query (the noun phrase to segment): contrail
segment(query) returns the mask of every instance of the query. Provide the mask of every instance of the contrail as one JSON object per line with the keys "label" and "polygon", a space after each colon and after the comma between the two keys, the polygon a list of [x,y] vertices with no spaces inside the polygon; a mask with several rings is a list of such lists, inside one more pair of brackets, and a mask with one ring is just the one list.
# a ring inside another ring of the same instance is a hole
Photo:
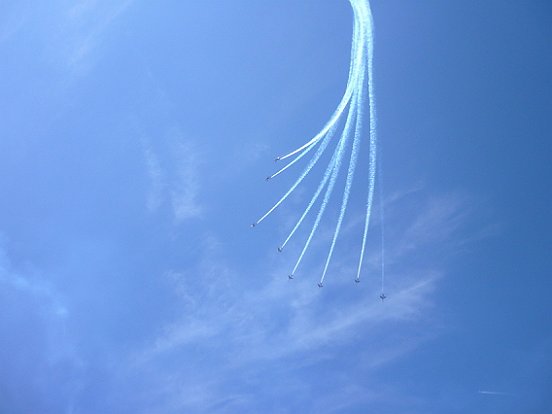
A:
{"label": "contrail", "polygon": [[320,194],[325,187],[332,172],[335,167],[336,162],[336,154],[335,152],[324,174],[324,176],[317,189],[299,220],[298,221],[288,236],[278,249],[280,253],[287,244],[293,235],[299,227],[314,204],[317,200]]}
{"label": "contrail", "polygon": [[478,394],[486,395],[501,396],[512,396],[512,394],[506,392],[496,391],[480,390],[479,389]]}
{"label": "contrail", "polygon": [[370,126],[369,131],[369,180],[368,197],[366,205],[365,225],[362,240],[362,246],[357,270],[356,281],[360,280],[360,276],[366,247],[367,234],[368,232],[373,200],[373,196],[375,184],[377,141],[376,114],[374,85],[373,72],[373,51],[374,47],[373,26],[373,19],[369,5],[367,5],[366,10],[368,14],[368,29],[366,34],[367,40],[368,55],[367,57],[368,65],[367,69],[368,75],[369,115]]}
{"label": "contrail", "polygon": [[[319,283],[323,284],[327,271],[340,230],[347,207],[357,162],[360,143],[360,136],[362,125],[362,108],[363,90],[362,87],[355,94],[356,102],[353,102],[355,108],[351,108],[352,110],[358,108],[356,115],[356,124],[354,133],[354,137],[349,166],[343,196],[340,212],[329,251]],[[364,83],[364,76],[361,75],[360,80],[361,85]],[[346,130],[346,134],[350,134],[350,130]]]}
{"label": "contrail", "polygon": [[[316,151],[303,171],[284,195],[262,216],[251,226],[254,227],[268,217],[303,181],[318,161],[343,124],[341,135],[334,147],[331,159],[315,192],[295,225],[278,250],[282,251],[317,202],[324,190],[324,194],[319,209],[307,239],[291,273],[290,278],[295,274],[306,253],[317,230],[330,200],[346,154],[350,150],[349,163],[341,200],[340,210],[324,265],[319,285],[323,284],[329,267],[348,207],[356,168],[359,162],[360,148],[363,139],[368,139],[368,175],[365,179],[367,191],[364,226],[362,233],[362,240],[355,280],[359,281],[362,270],[372,209],[376,177],[377,145],[377,128],[373,57],[374,53],[374,27],[372,14],[368,0],[349,0],[353,13],[353,29],[348,79],[345,91],[337,107],[324,127],[311,139],[296,149],[284,155],[277,157],[276,161],[294,157],[289,163],[266,179],[269,180],[278,176],[300,161],[316,147]],[[384,275],[384,252],[383,201],[380,212],[382,237],[381,283],[383,293]],[[363,137],[363,126],[366,112],[369,124],[367,138]],[[380,179],[380,199],[383,192]],[[382,173],[379,166],[378,175]],[[364,110],[367,103],[368,111]]]}
{"label": "contrail", "polygon": [[[335,166],[332,171],[329,184],[314,224],[308,238],[302,251],[292,271],[291,276],[294,275],[312,239],[312,238],[318,227],[332,193],[340,168],[343,157],[344,148],[348,140],[349,135],[344,132],[339,142],[336,154]],[[349,112],[347,123],[348,125],[353,116],[353,112]]]}
{"label": "contrail", "polygon": [[295,158],[278,171],[267,177],[267,181],[279,175],[285,171],[300,160],[312,150],[315,146],[316,145],[311,145],[302,152]]}
{"label": "contrail", "polygon": [[292,156],[300,152],[319,141],[338,121],[349,103],[355,87],[355,73],[358,62],[357,55],[360,42],[358,40],[358,36],[356,36],[359,24],[359,20],[355,12],[354,20],[353,39],[351,50],[351,58],[349,70],[349,77],[345,92],[338,106],[328,122],[318,134],[305,144],[293,151],[285,155],[278,156],[275,161],[283,160]]}
{"label": "contrail", "polygon": [[265,214],[254,223],[251,225],[254,227],[261,222],[273,212],[297,187],[304,179],[317,162],[322,155],[328,144],[333,134],[327,134],[314,156],[298,179],[273,207],[268,210]]}

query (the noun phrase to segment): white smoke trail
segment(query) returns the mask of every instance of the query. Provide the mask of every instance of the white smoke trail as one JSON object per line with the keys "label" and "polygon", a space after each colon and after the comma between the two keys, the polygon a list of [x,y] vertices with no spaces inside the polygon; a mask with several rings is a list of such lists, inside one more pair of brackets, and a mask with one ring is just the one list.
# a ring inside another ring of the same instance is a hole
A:
{"label": "white smoke trail", "polygon": [[[366,35],[368,53],[367,60],[368,84],[369,108],[369,120],[370,124],[369,137],[369,182],[368,197],[366,207],[366,213],[362,244],[358,266],[356,280],[360,280],[360,275],[362,268],[363,260],[365,252],[367,235],[368,231],[372,206],[375,181],[376,163],[377,141],[376,116],[374,85],[373,72],[373,51],[374,47],[373,26],[373,20],[371,10],[369,5],[363,1],[362,4],[365,5],[368,17],[368,25]],[[352,3],[358,0],[351,0]]]}
{"label": "white smoke trail", "polygon": [[294,275],[302,260],[307,250],[318,227],[334,187],[340,167],[340,162],[342,159],[345,140],[343,135],[339,142],[338,147],[336,151],[336,164],[333,168],[328,186],[318,213],[310,233],[305,244],[301,253],[291,273],[291,277]]}
{"label": "white smoke trail", "polygon": [[[349,166],[340,212],[332,240],[330,248],[323,270],[319,285],[322,285],[330,262],[346,211],[357,162],[360,143],[360,135],[362,131],[363,104],[364,90],[364,47],[362,47],[358,59],[362,68],[360,77],[356,81],[353,99],[353,103],[350,110],[356,112],[356,121],[353,144]],[[352,3],[355,11],[355,15],[358,15],[361,23],[360,36],[364,31],[365,14],[363,8],[355,9],[355,4]],[[361,41],[360,44],[364,46],[364,42]]]}
{"label": "white smoke trail", "polygon": [[315,146],[318,142],[316,142],[308,147],[295,158],[278,171],[267,177],[267,181],[279,175],[285,171],[301,159],[311,151]]}
{"label": "white smoke trail", "polygon": [[354,14],[353,38],[351,50],[351,57],[349,71],[348,81],[345,92],[338,106],[326,124],[320,132],[309,141],[300,147],[285,155],[276,157],[276,161],[283,160],[296,154],[311,146],[320,140],[330,129],[336,125],[350,101],[352,96],[355,84],[355,79],[358,74],[358,66],[359,62],[356,57],[358,56],[358,49],[363,46],[358,40],[358,35],[360,23],[356,12]]}
{"label": "white smoke trail", "polygon": [[302,251],[292,271],[291,276],[293,276],[302,260],[305,253],[308,248],[313,237],[319,225],[321,218],[322,218],[332,193],[340,170],[345,148],[350,136],[350,130],[356,113],[350,108],[344,129],[337,148],[336,151],[336,156],[335,165],[331,174],[330,181],[323,200],[311,231]]}
{"label": "white smoke trail", "polygon": [[[374,39],[372,14],[368,0],[349,0],[353,10],[354,22],[349,75],[345,92],[338,106],[322,130],[309,141],[289,153],[277,158],[276,161],[295,156],[295,158],[282,168],[267,178],[268,180],[281,174],[308,154],[315,146],[319,145],[314,155],[300,176],[289,189],[253,226],[261,222],[273,212],[299,185],[317,163],[331,141],[348,107],[346,121],[332,157],[316,190],[300,218],[278,250],[282,251],[318,200],[324,189],[325,193],[309,235],[292,271],[290,278],[295,274],[318,228],[334,189],[349,142],[353,140],[346,180],[343,192],[340,211],[328,254],[324,266],[319,286],[323,284],[329,266],[348,206],[362,138],[362,128],[364,113],[366,86],[367,90],[369,110],[369,143],[368,188],[365,219],[360,256],[355,280],[359,282],[363,263],[372,208],[376,176],[377,138],[376,112],[373,67]],[[385,269],[384,256],[384,219],[381,178],[379,184],[381,205],[380,209],[381,221],[381,237],[382,293],[384,286]],[[378,170],[378,177],[381,176],[381,166]]]}
{"label": "white smoke trail", "polygon": [[252,227],[254,227],[260,223],[274,211],[297,187],[305,178],[312,169],[322,155],[326,148],[335,130],[330,130],[318,148],[315,154],[303,172],[295,182],[285,194],[281,197],[279,201],[274,204],[267,212],[254,223],[253,222]]}
{"label": "white smoke trail", "polygon": [[[362,31],[362,22],[358,15],[355,11],[354,15],[353,44],[347,89],[352,88],[352,90],[356,90],[358,82],[356,81],[361,73],[363,75],[363,67],[362,56],[363,46],[359,38]],[[310,210],[318,198],[321,192],[324,188],[335,166],[337,152],[336,150],[329,165],[324,174],[324,176],[316,191],[299,220],[288,236],[278,249],[280,252],[284,248],[299,227]],[[348,111],[353,111],[356,110],[350,107]],[[298,158],[301,158],[302,153]],[[283,168],[286,169],[289,165]]]}
{"label": "white smoke trail", "polygon": [[381,293],[384,294],[385,282],[385,221],[383,192],[383,176],[382,172],[383,168],[382,162],[383,158],[382,144],[379,145],[378,168],[377,167],[378,175],[379,194],[380,208],[380,224],[381,246]]}
{"label": "white smoke trail", "polygon": [[363,89],[364,81],[364,75],[362,74],[359,79],[359,82],[356,88],[354,96],[354,107],[351,107],[351,111],[356,111],[356,121],[353,144],[351,154],[343,196],[340,212],[329,251],[324,267],[319,284],[323,284],[334,249],[347,208],[351,188],[357,163],[360,143],[360,135],[362,131],[362,119],[363,113],[362,106],[364,93]]}
{"label": "white smoke trail", "polygon": [[[265,214],[251,225],[254,227],[266,218],[282,203],[283,203],[304,179],[320,158],[330,141],[334,133],[337,126],[337,122],[350,100],[350,96],[345,100],[346,96],[354,90],[355,81],[362,70],[362,61],[357,56],[361,54],[362,44],[359,40],[359,34],[362,29],[362,24],[358,18],[357,13],[355,13],[355,23],[353,33],[353,41],[351,61],[349,72],[350,74],[346,92],[337,110],[323,129],[316,137],[316,141],[311,140],[311,142],[292,152],[282,157],[276,158],[282,160],[302,150],[307,149],[304,153],[299,155],[298,158],[310,150],[314,144],[323,137],[323,141],[315,154],[303,172],[296,181],[284,195]],[[290,163],[280,171],[269,177],[272,178],[292,165]]]}
{"label": "white smoke trail", "polygon": [[303,213],[302,215],[288,236],[278,249],[281,252],[286,245],[300,226],[310,210],[317,200],[320,194],[325,187],[331,174],[335,167],[336,161],[337,152],[334,152],[331,160],[317,189]]}

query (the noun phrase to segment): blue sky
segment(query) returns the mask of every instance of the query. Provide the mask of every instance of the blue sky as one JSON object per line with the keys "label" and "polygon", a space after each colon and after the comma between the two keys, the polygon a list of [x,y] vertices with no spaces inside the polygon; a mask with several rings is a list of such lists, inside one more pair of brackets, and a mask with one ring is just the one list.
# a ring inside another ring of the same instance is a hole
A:
{"label": "blue sky", "polygon": [[298,146],[317,132],[337,105],[346,83],[353,15],[346,0],[292,1],[217,0],[213,1],[53,0],[45,4],[20,0],[0,4],[0,395],[1,413],[364,413],[542,413],[552,405],[551,238],[551,165],[552,56],[550,49],[552,8],[547,1],[372,1],[376,30],[375,70],[380,141],[382,145],[386,242],[386,302],[379,301],[380,223],[376,214],[370,235],[363,283],[353,284],[364,208],[366,165],[359,168],[346,221],[323,289],[316,288],[338,207],[333,206],[294,281],[286,279],[306,235],[302,233],[283,254],[276,251],[316,186],[317,173],[272,217],[252,231],[248,226],[292,183],[295,171],[265,184],[274,156]]}

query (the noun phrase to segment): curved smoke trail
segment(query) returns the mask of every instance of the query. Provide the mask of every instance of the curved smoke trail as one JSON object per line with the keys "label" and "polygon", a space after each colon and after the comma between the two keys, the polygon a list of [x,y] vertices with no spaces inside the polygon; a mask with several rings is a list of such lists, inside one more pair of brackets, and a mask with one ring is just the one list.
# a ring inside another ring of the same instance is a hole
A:
{"label": "curved smoke trail", "polygon": [[[375,93],[373,72],[374,32],[373,18],[368,0],[349,0],[354,13],[354,21],[348,81],[342,99],[326,124],[313,138],[293,151],[276,158],[277,162],[294,156],[296,157],[266,180],[276,177],[298,162],[318,145],[316,152],[298,178],[283,196],[264,214],[252,226],[261,222],[271,214],[279,205],[283,203],[305,178],[319,160],[331,141],[343,119],[346,112],[347,114],[341,135],[336,145],[330,161],[316,190],[299,219],[278,250],[282,251],[301,225],[325,189],[325,192],[313,225],[289,278],[295,274],[317,230],[332,195],[345,156],[352,138],[350,157],[339,214],[320,280],[319,287],[324,282],[347,209],[360,151],[363,121],[365,114],[364,108],[367,88],[369,127],[368,189],[360,255],[355,280],[359,281],[363,263],[374,195],[376,172],[377,138]],[[382,225],[382,291],[384,282],[383,241],[383,201],[380,212]],[[380,199],[382,189],[380,181]]]}

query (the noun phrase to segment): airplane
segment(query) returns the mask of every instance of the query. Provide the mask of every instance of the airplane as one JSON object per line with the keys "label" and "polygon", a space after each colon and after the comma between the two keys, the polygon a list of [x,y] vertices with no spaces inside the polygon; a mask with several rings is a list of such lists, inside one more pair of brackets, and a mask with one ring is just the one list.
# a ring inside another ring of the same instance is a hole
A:
{"label": "airplane", "polygon": [[282,252],[283,251],[283,247],[278,247],[278,252]]}
{"label": "airplane", "polygon": [[250,227],[253,228],[255,227],[257,223],[252,223]]}
{"label": "airplane", "polygon": [[318,287],[322,288],[323,286],[324,285],[320,282],[319,284],[318,282]]}
{"label": "airplane", "polygon": [[386,296],[383,292],[380,296],[380,298],[382,301],[383,303],[384,299],[386,299]]}
{"label": "airplane", "polygon": [[271,176],[267,176],[265,180],[268,181],[271,179]]}
{"label": "airplane", "polygon": [[290,280],[294,279],[294,275],[293,274],[289,274],[291,275],[288,275],[288,277]]}
{"label": "airplane", "polygon": [[355,278],[355,283],[360,283],[360,279],[359,278]]}

